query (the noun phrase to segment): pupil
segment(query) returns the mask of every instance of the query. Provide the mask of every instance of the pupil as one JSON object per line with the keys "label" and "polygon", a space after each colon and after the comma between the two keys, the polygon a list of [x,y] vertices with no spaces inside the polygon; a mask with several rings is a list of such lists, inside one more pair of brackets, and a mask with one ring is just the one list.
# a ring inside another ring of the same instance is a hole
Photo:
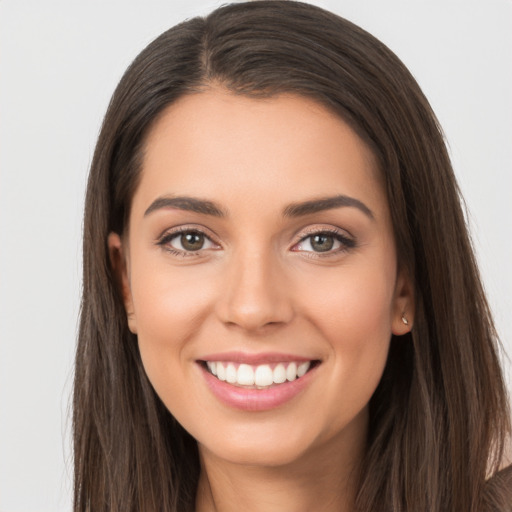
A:
{"label": "pupil", "polygon": [[194,251],[201,249],[204,243],[204,235],[197,233],[188,233],[181,236],[181,243],[183,248],[187,250]]}
{"label": "pupil", "polygon": [[314,250],[318,252],[323,252],[328,251],[332,248],[334,244],[334,240],[332,236],[326,235],[315,235],[312,240],[311,244]]}

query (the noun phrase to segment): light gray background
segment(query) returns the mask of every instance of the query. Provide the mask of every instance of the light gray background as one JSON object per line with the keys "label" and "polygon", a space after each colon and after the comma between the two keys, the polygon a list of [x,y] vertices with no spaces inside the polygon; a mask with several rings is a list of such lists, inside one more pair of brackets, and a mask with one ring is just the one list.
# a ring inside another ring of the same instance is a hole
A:
{"label": "light gray background", "polygon": [[[222,1],[34,0],[0,0],[0,511],[5,512],[51,512],[71,510],[71,465],[69,403],[80,288],[81,261],[80,248],[82,205],[86,175],[104,111],[121,74],[137,53],[159,33],[185,18],[208,12]],[[341,14],[376,35],[395,51],[418,79],[445,129],[456,171],[470,211],[470,221],[484,280],[505,346],[512,354],[512,213],[512,4],[510,0],[385,0],[312,1]]]}

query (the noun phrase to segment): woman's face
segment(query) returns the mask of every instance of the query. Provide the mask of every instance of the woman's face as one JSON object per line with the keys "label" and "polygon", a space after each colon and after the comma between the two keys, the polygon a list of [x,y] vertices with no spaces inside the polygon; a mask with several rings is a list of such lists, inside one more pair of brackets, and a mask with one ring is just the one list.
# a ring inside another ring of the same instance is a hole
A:
{"label": "woman's face", "polygon": [[109,239],[112,261],[121,274],[130,329],[137,334],[143,364],[152,385],[169,410],[198,443],[202,454],[232,462],[269,465],[286,464],[314,454],[361,451],[366,434],[368,402],[382,375],[392,333],[403,334],[408,328],[400,318],[412,308],[409,282],[398,270],[389,208],[373,155],[357,135],[339,118],[312,100],[288,94],[263,100],[234,95],[218,88],[181,98],[166,110],[148,135],[141,180],[133,198],[128,232],[122,240],[113,233]]}

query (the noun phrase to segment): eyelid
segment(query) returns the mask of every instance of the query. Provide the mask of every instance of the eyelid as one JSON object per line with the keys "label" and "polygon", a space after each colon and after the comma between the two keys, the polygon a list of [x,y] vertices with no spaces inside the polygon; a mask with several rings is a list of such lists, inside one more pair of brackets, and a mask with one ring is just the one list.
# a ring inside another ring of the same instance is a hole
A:
{"label": "eyelid", "polygon": [[161,231],[159,235],[156,238],[156,242],[162,238],[167,235],[174,234],[178,234],[191,231],[194,232],[198,232],[212,239],[218,239],[217,235],[210,229],[203,225],[199,224],[192,223],[190,224],[185,224],[169,227]]}
{"label": "eyelid", "polygon": [[338,235],[344,239],[355,241],[356,240],[355,236],[346,229],[343,229],[333,225],[323,224],[318,224],[314,225],[310,225],[306,227],[299,230],[295,236],[296,240],[295,245],[307,237],[324,233],[330,234],[334,236]]}

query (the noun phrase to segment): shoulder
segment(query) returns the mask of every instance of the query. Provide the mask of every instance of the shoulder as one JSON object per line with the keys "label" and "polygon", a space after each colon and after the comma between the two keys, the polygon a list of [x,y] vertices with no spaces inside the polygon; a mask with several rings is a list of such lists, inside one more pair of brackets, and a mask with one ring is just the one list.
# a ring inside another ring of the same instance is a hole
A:
{"label": "shoulder", "polygon": [[485,492],[485,512],[512,512],[512,464],[497,473],[487,481]]}

